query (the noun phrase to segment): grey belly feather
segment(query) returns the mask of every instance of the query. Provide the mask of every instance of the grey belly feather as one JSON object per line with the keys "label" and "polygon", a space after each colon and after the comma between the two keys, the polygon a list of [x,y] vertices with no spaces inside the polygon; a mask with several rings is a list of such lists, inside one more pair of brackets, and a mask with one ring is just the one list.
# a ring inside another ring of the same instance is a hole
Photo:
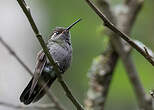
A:
{"label": "grey belly feather", "polygon": [[55,62],[58,64],[60,69],[64,72],[67,70],[70,65],[72,57],[72,48],[69,44],[65,43],[62,44],[51,42],[48,46],[50,54],[51,54]]}

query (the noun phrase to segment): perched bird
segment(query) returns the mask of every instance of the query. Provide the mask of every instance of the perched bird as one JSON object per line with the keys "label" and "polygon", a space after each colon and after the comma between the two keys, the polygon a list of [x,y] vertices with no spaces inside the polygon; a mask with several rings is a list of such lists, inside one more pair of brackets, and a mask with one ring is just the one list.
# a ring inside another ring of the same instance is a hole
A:
{"label": "perched bird", "polygon": [[[47,89],[51,88],[50,87],[57,77],[56,73],[54,70],[54,69],[50,64],[48,59],[42,49],[38,54],[36,59],[36,61],[37,59],[35,68],[34,75],[29,83],[22,93],[20,97],[20,101],[27,105],[33,102],[33,103],[36,102],[42,98],[45,94],[45,88]],[[60,70],[62,74],[63,73],[67,70],[70,65],[71,61],[72,53],[72,49],[71,38],[69,30],[77,23],[82,19],[79,19],[68,27],[67,28],[59,27],[55,28],[49,40],[48,41],[47,46],[52,57],[54,61],[58,64]],[[41,81],[41,85],[40,83]]]}

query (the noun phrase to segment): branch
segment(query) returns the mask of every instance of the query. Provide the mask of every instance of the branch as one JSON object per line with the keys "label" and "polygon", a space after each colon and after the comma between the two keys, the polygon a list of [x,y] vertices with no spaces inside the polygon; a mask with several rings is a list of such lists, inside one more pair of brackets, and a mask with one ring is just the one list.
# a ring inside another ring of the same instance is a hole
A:
{"label": "branch", "polygon": [[0,37],[0,41],[3,46],[9,51],[11,55],[15,57],[15,58],[25,69],[32,77],[33,75],[33,74],[26,64],[20,59],[14,50],[12,50],[10,46],[3,40],[1,36]]}
{"label": "branch", "polygon": [[102,12],[102,9],[105,15],[106,15],[108,19],[112,21],[113,24],[116,24],[116,19],[111,9],[110,5],[111,5],[109,1],[110,0],[96,0],[96,3],[98,7],[99,7]]}
{"label": "branch", "polygon": [[41,105],[43,104],[29,106],[18,105],[4,102],[0,102],[0,106],[3,106],[16,109],[40,109],[38,110],[47,109],[54,109],[57,107],[53,104],[45,104]]}
{"label": "branch", "polygon": [[[3,40],[1,36],[0,37],[0,41],[3,46],[9,51],[11,55],[15,57],[15,58],[21,65],[21,67],[22,65],[24,69],[32,76],[33,76],[33,73],[32,72],[28,67],[19,57],[13,49]],[[55,97],[50,93],[49,92],[47,88],[45,88],[45,90],[50,100],[54,103],[58,110],[64,110],[62,106],[63,105],[60,105]],[[43,84],[43,80],[42,82],[39,83]]]}
{"label": "branch", "polygon": [[134,48],[141,54],[154,66],[154,60],[153,56],[149,57],[147,57],[147,54],[145,50],[141,48],[129,37],[124,33],[122,32],[113,25],[115,24],[112,24],[104,14],[89,0],[86,0],[86,1],[88,4],[97,14],[104,22],[105,27],[106,26],[118,35],[128,43]]}
{"label": "branch", "polygon": [[[142,86],[138,76],[138,74],[136,70],[135,66],[131,57],[128,53],[124,50],[123,41],[120,40],[119,37],[114,37],[117,36],[116,33],[113,33],[111,36],[111,42],[118,53],[122,59],[123,62],[126,70],[128,74],[129,78],[131,82],[137,97],[140,109],[148,110],[152,110],[152,108],[151,99],[147,98],[145,94],[144,89]],[[97,14],[101,14],[99,16],[102,14],[89,0],[86,0],[88,3]],[[133,21],[129,21],[131,19],[128,19],[128,21],[129,22],[132,22],[130,26],[130,28],[122,28],[124,27],[120,28],[125,32],[129,34],[131,28],[133,23],[135,22]],[[125,22],[126,17],[122,17],[123,20],[124,18],[124,22],[122,22],[122,25],[126,23],[127,23],[127,19]],[[120,20],[117,25],[119,25],[120,23],[120,27],[121,25]],[[119,16],[118,15],[117,20],[119,20]],[[134,13],[134,14],[138,14],[136,13],[138,12]],[[107,18],[107,22],[109,21]],[[136,18],[132,19],[135,20],[135,19]],[[106,16],[105,19],[106,21]],[[134,16],[135,18],[135,15]]]}
{"label": "branch", "polygon": [[58,79],[59,82],[63,88],[65,92],[67,97],[68,97],[78,110],[84,110],[84,108],[82,106],[72,94],[69,88],[62,77],[60,73],[61,73],[57,64],[58,63],[55,63],[51,55],[50,56],[50,52],[49,52],[47,47],[43,39],[41,34],[40,34],[38,29],[31,15],[30,9],[26,4],[24,0],[17,0],[17,1],[25,14],[29,21],[29,23],[30,23],[33,30],[36,36],[36,37],[38,40],[43,49],[44,52],[49,60],[50,64],[50,66],[51,64],[56,72]]}
{"label": "branch", "polygon": [[[113,72],[114,70],[119,57],[117,52],[115,52],[114,48],[112,49],[111,45],[110,48],[105,51],[106,54],[104,56],[104,54],[100,56],[99,57],[103,58],[105,61],[98,59],[95,61],[93,61],[91,69],[92,70],[95,68],[98,68],[98,70],[99,71],[90,71],[90,87],[87,94],[87,99],[85,100],[85,104],[88,109],[92,109],[99,108],[99,110],[104,110],[104,106],[106,102],[108,92],[112,77],[113,77]],[[128,11],[124,13],[121,14],[121,10],[118,10],[118,13],[116,14],[113,13],[110,6],[109,2],[106,0],[97,0],[96,2],[99,7],[105,14],[115,25],[120,27],[123,31],[129,34],[131,30],[131,28],[134,23],[136,17],[139,11],[140,10],[136,11],[137,10],[133,8],[134,10],[136,13],[131,13],[132,17],[128,17],[126,16],[130,14],[130,10],[128,13]],[[114,36],[118,36],[116,34],[111,31],[106,33],[108,34],[106,35],[110,36],[110,40],[114,42]],[[129,46],[125,45],[123,45],[124,48],[123,52],[130,54],[130,50]],[[115,38],[121,41],[119,44],[124,44],[124,42],[120,39],[117,37]],[[106,71],[105,67],[107,67],[109,71]],[[101,80],[105,83],[100,83],[100,81]],[[103,89],[96,89],[98,88],[105,88]],[[100,75],[102,74],[102,70],[104,75]],[[98,64],[97,66],[96,61],[98,62]],[[129,26],[128,26],[125,24],[129,24]],[[107,57],[107,56],[111,56],[112,57]],[[111,63],[108,62],[112,61],[111,62]],[[101,66],[102,68],[99,67]],[[95,96],[93,97],[90,96]],[[102,100],[99,99],[101,98]],[[131,6],[130,8],[132,8]],[[116,9],[115,11],[117,11]],[[127,27],[124,27],[125,26]],[[97,77],[98,76],[100,77]]]}
{"label": "branch", "polygon": [[109,91],[109,89],[112,79],[114,71],[114,69],[116,65],[118,58],[118,54],[114,51],[110,50],[112,49],[110,48],[102,54],[94,59],[90,70],[88,73],[90,80],[89,82],[90,86],[87,93],[87,99],[85,101],[85,105],[87,110],[104,110],[104,107],[107,99],[107,95]]}
{"label": "branch", "polygon": [[[96,110],[94,109],[100,110],[104,110],[106,101],[107,101],[107,98],[110,87],[111,81],[112,83],[112,79],[114,72],[114,70],[116,66],[119,56],[117,52],[112,48],[111,43],[107,46],[109,47],[103,52],[104,53],[96,57],[93,61],[89,73],[88,71],[89,84],[89,88],[87,94],[86,100],[85,101],[85,105],[86,109],[91,110]],[[106,16],[115,24],[117,24],[116,19],[111,10],[109,2],[106,0],[97,0],[96,2],[99,7],[103,10]],[[107,36],[112,36],[113,34],[111,35],[112,32],[106,32]]]}
{"label": "branch", "polygon": [[[133,88],[136,95],[140,110],[141,109],[147,110],[151,110],[153,109],[152,102],[151,98],[147,96],[141,83],[139,79],[138,74],[136,70],[135,66],[132,59],[130,55],[124,52],[122,48],[123,46],[119,41],[118,37],[114,37],[115,43],[114,47],[119,49],[115,49],[119,51],[117,51],[120,55],[124,64],[126,70],[131,83],[132,83]],[[118,22],[119,20],[118,25],[120,24],[119,28],[125,33],[130,34],[130,31],[134,23],[136,18],[137,18],[138,13],[143,5],[143,0],[129,0],[131,1],[129,5],[123,5],[123,8],[120,10],[118,15],[117,16]],[[144,48],[142,47],[145,47],[141,42],[133,41],[140,46],[143,50]],[[126,8],[128,8],[128,11],[122,11]],[[147,47],[147,53],[151,52]]]}
{"label": "branch", "polygon": [[[144,1],[145,0],[126,0],[124,4],[123,5],[127,8],[128,6],[128,12],[126,16],[127,19],[130,19],[128,20],[133,22],[129,23],[124,24],[125,27],[129,29],[132,28],[132,24],[134,24],[136,18],[138,13],[141,9],[143,5]],[[128,33],[126,32],[125,32],[126,34]]]}

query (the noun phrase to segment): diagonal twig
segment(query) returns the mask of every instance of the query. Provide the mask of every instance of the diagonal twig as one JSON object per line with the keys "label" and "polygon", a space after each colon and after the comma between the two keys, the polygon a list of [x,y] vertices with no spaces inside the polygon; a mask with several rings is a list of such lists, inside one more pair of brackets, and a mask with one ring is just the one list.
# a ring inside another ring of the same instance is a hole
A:
{"label": "diagonal twig", "polygon": [[85,106],[87,109],[88,110],[104,110],[107,99],[108,93],[109,93],[109,89],[111,84],[114,73],[114,69],[118,60],[118,55],[115,51],[113,52],[112,53],[111,48],[109,48],[102,54],[96,57],[93,61],[89,73],[88,71],[88,76],[90,80],[89,83],[90,86],[87,93],[87,97],[85,101]]}
{"label": "diagonal twig", "polygon": [[[125,52],[124,51],[123,46],[118,38],[113,36],[111,41],[114,45],[116,50],[122,59],[123,62],[126,70],[128,74],[130,80],[133,86],[135,93],[136,94],[140,109],[148,110],[152,110],[151,101],[151,99],[147,98],[144,90],[143,86],[142,86],[138,76],[138,74],[135,68],[135,66],[132,59],[130,55]],[[120,34],[118,34],[117,31],[119,31],[116,27],[116,32],[113,30],[111,29],[114,29],[115,27],[105,16],[106,15],[102,15],[101,11],[96,8],[96,7],[91,1],[87,0],[86,0],[87,2],[90,6],[102,19],[107,25],[104,26],[107,26],[109,28],[116,34],[120,36]],[[129,39],[126,40],[131,40],[127,37],[129,36],[125,36]],[[123,34],[122,31],[121,33]],[[130,29],[129,27],[128,29]],[[138,48],[140,48],[139,46]]]}
{"label": "diagonal twig", "polygon": [[26,64],[22,61],[13,49],[3,40],[1,36],[0,35],[0,39],[1,45],[2,43],[4,47],[9,51],[11,55],[13,55],[16,59],[25,69],[30,75],[34,75],[33,74]]}
{"label": "diagonal twig", "polygon": [[[125,25],[128,29],[132,28],[132,24],[134,24],[136,18],[138,13],[141,9],[143,7],[144,1],[145,0],[125,0],[124,4],[123,2],[124,7],[125,5],[127,9],[128,6],[129,9],[127,10],[129,10],[126,16],[128,20],[129,19],[131,21],[133,22],[127,23]],[[126,34],[128,33],[126,32],[125,32]]]}
{"label": "diagonal twig", "polygon": [[24,0],[17,0],[17,1],[25,14],[29,21],[29,23],[30,23],[33,30],[36,36],[36,37],[38,40],[43,49],[44,52],[49,60],[50,64],[51,65],[52,65],[57,74],[58,80],[61,85],[63,88],[65,92],[67,97],[68,97],[78,110],[84,110],[83,106],[82,106],[72,94],[69,88],[61,75],[58,67],[57,63],[55,63],[52,57],[49,52],[47,47],[43,39],[41,34],[40,34],[38,29],[31,15],[30,9],[26,4]]}
{"label": "diagonal twig", "polygon": [[106,26],[118,35],[128,43],[134,48],[142,55],[154,66],[154,58],[150,57],[147,57],[147,55],[146,51],[141,48],[128,36],[124,33],[119,30],[119,29],[115,27],[115,25],[111,23],[109,19],[96,7],[90,0],[86,0],[86,1],[91,8],[95,11],[100,18],[104,21],[104,25]]}
{"label": "diagonal twig", "polygon": [[[33,75],[32,71],[28,68],[28,67],[20,58],[12,48],[3,40],[1,36],[0,37],[0,41],[3,46],[9,51],[11,55],[15,57],[15,58],[24,68],[32,77]],[[60,103],[58,103],[57,99],[50,93],[49,92],[46,87],[45,90],[46,91],[49,98],[55,105],[58,110],[64,110],[61,104],[60,106]]]}
{"label": "diagonal twig", "polygon": [[[89,84],[89,88],[87,92],[87,96],[85,102],[85,107],[88,109],[93,110],[97,109],[98,110],[103,110],[105,109],[105,105],[107,101],[108,94],[110,89],[110,84],[111,86],[112,79],[114,75],[114,70],[116,66],[119,56],[117,52],[113,49],[110,42],[109,46],[101,55],[97,56],[96,60],[94,60],[92,64],[89,73],[88,71]],[[102,9],[100,10],[104,10],[105,15],[115,24],[117,24],[117,21],[111,10],[110,3],[106,0],[96,0],[97,5]],[[108,36],[112,36],[112,32],[108,32],[106,33]],[[110,39],[111,41],[111,38]]]}

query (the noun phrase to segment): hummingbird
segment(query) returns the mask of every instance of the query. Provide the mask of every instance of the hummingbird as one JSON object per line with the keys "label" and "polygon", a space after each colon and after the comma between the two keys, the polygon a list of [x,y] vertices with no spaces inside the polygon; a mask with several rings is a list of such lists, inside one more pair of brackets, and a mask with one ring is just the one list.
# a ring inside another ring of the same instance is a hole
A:
{"label": "hummingbird", "polygon": [[[22,93],[20,97],[20,101],[26,105],[39,101],[45,94],[47,89],[49,89],[57,77],[56,72],[53,67],[54,66],[51,66],[49,61],[43,50],[40,50],[37,55],[36,61],[34,74],[27,86]],[[67,70],[70,65],[72,57],[72,49],[71,36],[69,30],[77,23],[82,19],[80,19],[78,20],[66,28],[62,27],[56,27],[53,31],[47,43],[47,46],[52,57],[55,63],[57,63],[58,66],[61,74],[62,74]],[[41,80],[43,82],[40,84]]]}

